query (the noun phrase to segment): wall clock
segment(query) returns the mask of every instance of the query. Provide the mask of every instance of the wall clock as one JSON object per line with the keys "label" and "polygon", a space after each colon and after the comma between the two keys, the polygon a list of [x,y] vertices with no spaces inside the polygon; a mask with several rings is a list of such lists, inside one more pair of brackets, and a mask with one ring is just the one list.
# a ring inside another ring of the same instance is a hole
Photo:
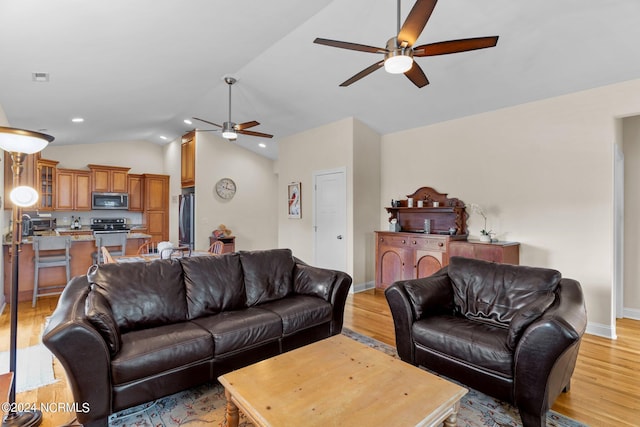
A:
{"label": "wall clock", "polygon": [[223,199],[229,200],[233,198],[236,192],[236,184],[232,179],[228,178],[222,178],[216,183],[215,188],[217,195]]}

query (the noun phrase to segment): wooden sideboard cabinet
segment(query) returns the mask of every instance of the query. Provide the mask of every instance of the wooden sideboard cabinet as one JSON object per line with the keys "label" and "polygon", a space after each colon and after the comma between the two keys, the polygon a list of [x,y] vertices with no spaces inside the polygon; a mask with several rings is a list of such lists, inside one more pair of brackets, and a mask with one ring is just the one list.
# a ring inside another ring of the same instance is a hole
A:
{"label": "wooden sideboard cabinet", "polygon": [[466,239],[466,236],[455,236],[414,233],[408,232],[388,232],[376,231],[376,277],[375,286],[377,290],[384,290],[394,282],[398,280],[406,280],[430,276],[448,263],[449,257],[448,249],[453,240]]}
{"label": "wooden sideboard cabinet", "polygon": [[476,241],[457,241],[451,243],[449,247],[449,256],[459,256],[484,260],[489,261],[516,265],[519,264],[519,252],[520,244],[517,242],[496,242],[488,243]]}

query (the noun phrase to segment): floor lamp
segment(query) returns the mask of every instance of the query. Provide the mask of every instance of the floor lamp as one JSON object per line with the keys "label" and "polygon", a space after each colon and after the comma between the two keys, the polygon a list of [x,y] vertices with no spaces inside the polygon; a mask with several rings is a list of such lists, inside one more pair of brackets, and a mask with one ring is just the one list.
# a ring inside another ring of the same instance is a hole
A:
{"label": "floor lamp", "polygon": [[[22,229],[21,208],[34,205],[38,199],[38,194],[36,190],[27,186],[20,186],[20,176],[24,167],[23,163],[26,155],[36,153],[44,149],[54,138],[46,134],[14,128],[0,127],[0,148],[11,154],[13,177],[13,187],[10,196],[13,205],[12,214],[12,222],[13,226],[11,247],[12,259],[12,266],[10,304],[10,348],[9,352],[10,364],[10,371],[14,373],[14,380],[11,386],[9,397],[9,404],[15,403],[17,336],[18,290],[19,254],[22,237]],[[39,426],[42,420],[42,414],[40,410],[24,411],[13,411],[15,405],[10,405],[11,409],[3,419],[2,426]]]}

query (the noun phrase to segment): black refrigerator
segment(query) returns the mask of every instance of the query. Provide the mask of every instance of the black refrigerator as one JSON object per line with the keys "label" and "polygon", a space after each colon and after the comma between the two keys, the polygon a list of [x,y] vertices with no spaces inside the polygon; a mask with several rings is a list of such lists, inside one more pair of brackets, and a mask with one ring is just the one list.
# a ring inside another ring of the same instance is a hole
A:
{"label": "black refrigerator", "polygon": [[180,195],[179,200],[179,246],[187,246],[192,250],[194,249],[195,239],[195,212],[194,208],[195,202],[195,192],[188,192]]}

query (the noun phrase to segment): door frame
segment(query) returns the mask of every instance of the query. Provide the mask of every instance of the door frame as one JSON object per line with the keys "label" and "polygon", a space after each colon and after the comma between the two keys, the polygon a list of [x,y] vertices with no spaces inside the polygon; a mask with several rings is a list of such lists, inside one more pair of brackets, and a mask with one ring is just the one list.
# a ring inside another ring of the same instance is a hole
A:
{"label": "door frame", "polygon": [[345,248],[344,255],[346,272],[348,268],[348,247],[349,237],[348,232],[349,228],[348,226],[347,185],[346,172],[347,174],[346,166],[332,169],[313,171],[312,176],[313,187],[312,190],[312,224],[313,232],[312,243],[313,247],[312,248],[314,264],[317,264],[318,258],[316,249],[317,245],[316,239],[317,225],[317,178],[320,176],[340,173],[342,175],[341,184],[344,190],[344,194],[345,198],[344,203],[345,208],[344,212],[345,234],[344,232]]}

